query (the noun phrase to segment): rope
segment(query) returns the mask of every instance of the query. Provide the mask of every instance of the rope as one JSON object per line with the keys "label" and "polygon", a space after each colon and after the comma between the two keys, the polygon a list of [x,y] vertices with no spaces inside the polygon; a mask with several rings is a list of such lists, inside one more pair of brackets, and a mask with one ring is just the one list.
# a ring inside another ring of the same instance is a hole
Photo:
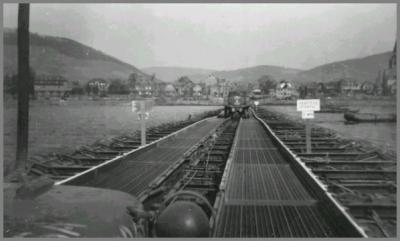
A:
{"label": "rope", "polygon": [[197,174],[198,170],[196,170],[193,175],[189,178],[190,179],[183,184],[185,185],[181,185],[183,186],[179,189],[182,190],[187,186],[187,185],[195,176]]}
{"label": "rope", "polygon": [[207,156],[206,163],[204,171],[204,175],[208,169],[208,166],[210,154],[211,151],[208,151]]}

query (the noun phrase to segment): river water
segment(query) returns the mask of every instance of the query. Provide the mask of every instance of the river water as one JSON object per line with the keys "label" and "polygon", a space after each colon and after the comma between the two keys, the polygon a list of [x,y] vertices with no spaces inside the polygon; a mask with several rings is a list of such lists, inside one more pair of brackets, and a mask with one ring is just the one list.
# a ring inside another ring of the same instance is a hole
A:
{"label": "river water", "polygon": [[[97,140],[123,134],[127,132],[132,132],[141,128],[136,114],[131,111],[131,106],[129,102],[109,102],[105,103],[96,101],[70,101],[63,105],[55,105],[45,104],[33,101],[30,108],[29,139],[29,155],[31,156],[42,153],[57,152],[69,152],[83,145],[89,145]],[[317,113],[313,123],[331,129],[346,137],[353,139],[367,140],[373,144],[385,149],[396,150],[396,123],[362,123],[354,125],[344,125],[343,114],[331,113]],[[155,106],[152,110],[147,125],[152,126],[171,121],[176,121],[186,119],[190,113],[192,115],[206,111],[221,108],[216,106]],[[4,106],[4,166],[6,171],[15,158],[16,146],[16,132],[17,114],[16,103]],[[396,104],[371,104],[363,102],[352,106],[358,108],[360,112],[381,113],[396,113]],[[300,112],[296,112],[296,106],[289,106],[261,106],[265,108],[284,113],[300,120]]]}
{"label": "river water", "polygon": [[[376,146],[385,150],[396,151],[396,123],[362,123],[350,125],[344,124],[344,120],[343,113],[321,113],[315,112],[315,119],[311,120],[313,124],[333,130],[344,137],[357,140],[367,141]],[[358,109],[360,113],[396,113],[396,105],[363,104],[361,105],[353,105],[350,107]],[[296,106],[261,106],[264,108],[286,114],[296,119],[301,119],[301,112],[296,112]]]}
{"label": "river water", "polygon": [[[132,112],[130,102],[111,102],[105,103],[94,101],[70,101],[61,105],[54,105],[41,103],[33,101],[30,107],[29,138],[28,148],[30,157],[37,154],[54,152],[58,153],[69,152],[83,145],[89,145],[98,140],[131,132],[141,129],[137,114]],[[155,106],[150,113],[150,117],[147,122],[147,126],[153,126],[172,121],[177,121],[187,119],[189,115],[193,115],[207,111],[216,109],[222,107],[212,106]],[[4,107],[4,165],[6,171],[15,160],[16,144],[17,111],[15,103]]]}

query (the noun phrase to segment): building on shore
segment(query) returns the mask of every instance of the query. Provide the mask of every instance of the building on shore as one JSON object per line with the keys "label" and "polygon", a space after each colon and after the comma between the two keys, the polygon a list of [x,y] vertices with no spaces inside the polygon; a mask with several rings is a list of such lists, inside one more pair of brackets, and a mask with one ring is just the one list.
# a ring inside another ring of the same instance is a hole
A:
{"label": "building on shore", "polygon": [[163,92],[165,96],[172,97],[173,97],[177,96],[177,92],[175,88],[172,84],[167,84],[165,87]]}
{"label": "building on shore", "polygon": [[326,96],[331,97],[340,95],[341,91],[340,80],[334,80],[324,83],[319,83],[320,88],[317,90],[322,93],[323,96]]}
{"label": "building on shore", "polygon": [[94,79],[89,80],[86,86],[86,90],[89,95],[95,95],[102,96],[106,96],[108,92],[108,89],[110,85],[109,81],[99,78],[94,78]]}
{"label": "building on shore", "polygon": [[152,76],[148,76],[136,73],[134,73],[129,76],[128,82],[130,94],[136,97],[155,97],[160,96],[160,94],[164,92],[167,84],[163,82],[157,81],[154,74]]}
{"label": "building on shore", "polygon": [[397,42],[396,42],[393,50],[392,53],[391,57],[389,61],[389,66],[387,76],[388,80],[387,81],[388,93],[392,95],[396,95],[397,89],[397,65],[396,60]]}
{"label": "building on shore", "polygon": [[71,91],[72,87],[67,79],[62,76],[56,75],[39,75],[35,77],[34,85],[34,89],[35,97],[40,99],[43,98],[55,98],[53,97],[59,98],[64,97],[66,93]]}
{"label": "building on shore", "polygon": [[212,75],[205,81],[209,83],[210,83],[209,88],[209,93],[211,97],[219,97],[223,98],[227,97],[229,92],[231,88],[231,86],[230,82],[225,79],[219,78]]}
{"label": "building on shore", "polygon": [[362,92],[368,95],[373,95],[375,91],[376,87],[374,83],[372,83],[369,81],[365,81],[361,84],[361,88]]}
{"label": "building on shore", "polygon": [[140,78],[136,83],[133,90],[134,93],[140,96],[153,96],[156,88],[155,87],[155,83],[150,80],[151,79],[145,78]]}
{"label": "building on shore", "polygon": [[203,95],[202,90],[203,92],[203,89],[201,85],[200,84],[196,84],[193,88],[193,97],[197,99],[200,99]]}
{"label": "building on shore", "polygon": [[320,82],[313,82],[309,84],[301,86],[299,89],[303,97],[305,96],[318,98],[323,97],[348,96],[353,96],[361,94],[372,95],[376,94],[377,90],[377,84],[369,81],[361,81],[354,79],[346,78],[346,79],[342,78],[340,79],[332,80],[326,83]]}
{"label": "building on shore", "polygon": [[391,79],[388,79],[387,86],[388,84],[388,91],[389,95],[396,95],[397,91],[397,79],[393,78],[389,78]]}
{"label": "building on shore", "polygon": [[299,95],[293,84],[287,81],[280,81],[276,87],[275,89],[274,96],[277,99],[290,99],[297,98]]}
{"label": "building on shore", "polygon": [[261,95],[262,93],[261,89],[256,88],[258,89],[253,89],[251,92],[252,94],[257,95]]}
{"label": "building on shore", "polygon": [[362,91],[362,82],[355,79],[349,78],[344,78],[339,80],[339,86],[340,94],[344,95],[351,96],[355,94],[363,92]]}
{"label": "building on shore", "polygon": [[190,79],[190,78],[186,76],[182,76],[174,82],[174,86],[177,92],[180,97],[189,98],[193,96],[193,88],[195,85]]}

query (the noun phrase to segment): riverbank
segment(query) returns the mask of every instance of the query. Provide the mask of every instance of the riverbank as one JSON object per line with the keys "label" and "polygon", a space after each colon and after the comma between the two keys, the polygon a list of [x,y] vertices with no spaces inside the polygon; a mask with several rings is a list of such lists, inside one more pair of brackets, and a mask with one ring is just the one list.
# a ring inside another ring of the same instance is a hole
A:
{"label": "riverbank", "polygon": [[[50,99],[48,100],[44,99],[30,100],[30,106],[43,105],[74,105],[78,104],[93,105],[109,105],[130,104],[133,99],[125,98],[101,98],[97,99],[85,98],[70,98],[66,100],[56,99]],[[171,102],[172,101],[165,101],[155,100],[155,104],[158,106],[223,106],[223,101],[201,100],[197,101],[189,100],[183,100]],[[4,101],[4,108],[12,107],[16,105],[17,101],[16,99],[8,99]]]}

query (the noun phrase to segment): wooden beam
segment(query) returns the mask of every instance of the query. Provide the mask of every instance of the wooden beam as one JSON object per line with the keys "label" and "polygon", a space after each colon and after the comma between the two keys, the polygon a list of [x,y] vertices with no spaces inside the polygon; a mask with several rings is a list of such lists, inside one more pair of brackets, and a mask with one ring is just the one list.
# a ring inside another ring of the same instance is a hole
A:
{"label": "wooden beam", "polygon": [[29,103],[30,81],[29,56],[29,4],[19,4],[18,13],[18,86],[18,109],[17,132],[17,144],[16,163],[15,167],[17,170],[25,168],[28,155],[28,142],[29,120]]}

